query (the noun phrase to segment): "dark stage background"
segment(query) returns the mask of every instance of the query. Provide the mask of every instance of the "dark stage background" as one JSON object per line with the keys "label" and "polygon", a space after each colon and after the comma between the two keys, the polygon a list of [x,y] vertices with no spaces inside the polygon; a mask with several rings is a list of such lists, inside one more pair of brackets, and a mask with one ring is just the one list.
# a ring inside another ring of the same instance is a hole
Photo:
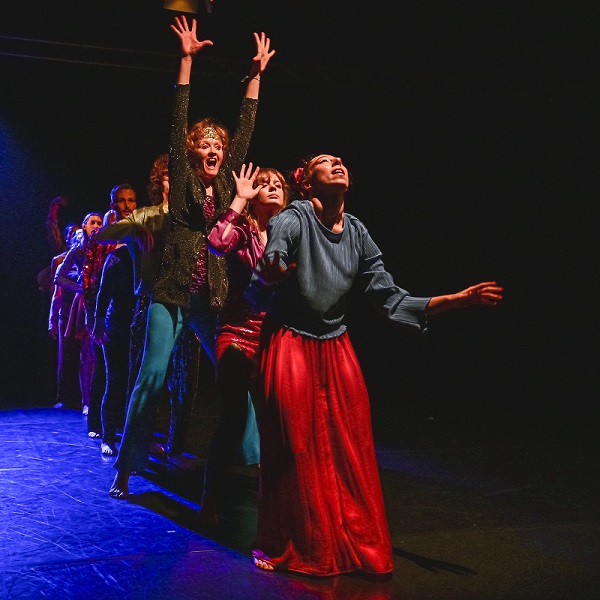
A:
{"label": "dark stage background", "polygon": [[[501,436],[590,432],[594,426],[593,400],[597,394],[597,338],[598,96],[595,43],[599,29],[593,2],[500,2],[423,0],[394,3],[297,2],[214,0],[210,14],[199,1],[199,36],[216,42],[194,62],[190,117],[213,115],[233,126],[243,91],[242,83],[254,49],[252,31],[267,31],[277,52],[263,79],[257,126],[247,159],[287,171],[308,151],[338,152],[350,168],[354,180],[346,210],[365,221],[398,284],[419,296],[453,292],[479,281],[495,279],[505,286],[505,302],[496,310],[445,314],[432,323],[428,335],[417,338],[389,330],[358,298],[350,313],[351,332],[371,390],[375,424],[381,435],[401,436],[413,424],[456,432],[477,431]],[[175,14],[153,0],[49,3],[36,0],[3,8],[0,23],[0,197],[3,201],[1,247],[2,380],[0,399],[4,406],[52,405],[56,346],[45,331],[49,299],[37,290],[36,275],[53,257],[44,228],[49,203],[57,194],[71,198],[62,221],[79,220],[90,210],[106,211],[111,186],[126,180],[136,185],[142,200],[152,159],[167,148],[173,84],[176,78],[178,41],[168,27]]]}

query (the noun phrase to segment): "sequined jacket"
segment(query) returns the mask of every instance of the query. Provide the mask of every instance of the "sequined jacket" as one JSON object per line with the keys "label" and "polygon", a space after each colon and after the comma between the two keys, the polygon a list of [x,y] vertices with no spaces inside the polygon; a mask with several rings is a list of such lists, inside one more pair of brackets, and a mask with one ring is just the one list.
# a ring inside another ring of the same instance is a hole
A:
{"label": "sequined jacket", "polygon": [[[213,223],[207,223],[204,216],[203,205],[206,198],[206,188],[188,163],[186,142],[190,85],[186,84],[175,85],[175,104],[170,139],[169,177],[170,181],[169,208],[171,223],[154,289],[153,301],[187,308],[190,303],[190,287],[200,252],[205,253],[207,263],[210,304],[216,311],[221,309],[227,295],[227,273],[225,259],[207,251],[206,238]],[[242,104],[235,133],[228,153],[213,183],[215,210],[215,220],[222,216],[228,207],[235,187],[232,171],[238,172],[245,160],[254,127],[258,100],[244,97]]]}

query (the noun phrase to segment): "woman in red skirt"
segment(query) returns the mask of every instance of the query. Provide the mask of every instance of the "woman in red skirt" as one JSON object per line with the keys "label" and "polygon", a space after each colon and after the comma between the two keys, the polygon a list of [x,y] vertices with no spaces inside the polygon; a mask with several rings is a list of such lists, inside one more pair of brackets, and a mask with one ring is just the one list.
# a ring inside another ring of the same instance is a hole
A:
{"label": "woman in red skirt", "polygon": [[326,153],[308,157],[294,173],[294,181],[303,199],[295,201],[269,221],[267,245],[246,295],[267,312],[262,329],[261,367],[264,378],[265,403],[260,416],[261,460],[258,531],[253,552],[255,565],[265,570],[284,569],[322,577],[358,571],[368,574],[389,574],[393,569],[393,556],[373,443],[368,395],[362,373],[344,323],[347,294],[358,283],[379,312],[400,329],[421,333],[426,331],[428,317],[450,310],[482,305],[495,307],[502,299],[503,289],[494,282],[483,282],[454,294],[431,297],[415,297],[398,287],[385,269],[382,256],[363,223],[343,210],[349,184],[349,173],[340,158]]}

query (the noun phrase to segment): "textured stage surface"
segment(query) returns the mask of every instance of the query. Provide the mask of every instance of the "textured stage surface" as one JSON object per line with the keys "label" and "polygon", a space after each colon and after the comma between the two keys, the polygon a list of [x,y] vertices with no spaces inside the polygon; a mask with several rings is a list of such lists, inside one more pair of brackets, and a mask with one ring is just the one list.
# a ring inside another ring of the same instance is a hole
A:
{"label": "textured stage surface", "polygon": [[[48,407],[0,410],[0,597],[4,600],[112,600],[268,599],[307,600],[519,600],[590,600],[600,598],[599,558],[600,518],[598,463],[587,442],[473,443],[466,437],[461,443],[377,448],[395,556],[395,572],[390,580],[378,583],[344,575],[326,580],[259,571],[248,556],[255,530],[257,475],[251,468],[231,473],[232,499],[224,509],[219,531],[204,531],[195,521],[202,480],[202,456],[197,470],[174,470],[155,459],[147,473],[131,478],[129,501],[113,500],[107,493],[115,471],[111,459],[102,459],[99,441],[88,439],[84,417],[76,411],[56,411]],[[206,436],[195,422],[193,436]]]}

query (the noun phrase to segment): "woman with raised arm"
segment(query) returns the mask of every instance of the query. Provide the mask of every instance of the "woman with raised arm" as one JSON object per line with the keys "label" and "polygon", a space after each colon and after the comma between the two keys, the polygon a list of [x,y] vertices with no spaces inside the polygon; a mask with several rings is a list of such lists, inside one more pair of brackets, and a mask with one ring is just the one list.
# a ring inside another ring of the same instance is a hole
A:
{"label": "woman with raised arm", "polygon": [[[198,51],[213,44],[210,40],[198,41],[196,19],[192,19],[190,28],[185,16],[175,17],[171,28],[180,40],[181,56],[179,73],[176,85],[169,154],[169,203],[170,225],[150,304],[143,357],[136,383],[130,398],[125,427],[115,467],[117,472],[108,494],[121,499],[128,497],[128,482],[131,474],[145,469],[148,463],[148,448],[152,437],[154,417],[173,348],[186,324],[193,328],[214,364],[216,315],[223,305],[227,292],[227,276],[225,260],[208,252],[206,238],[215,219],[219,218],[227,208],[235,185],[232,172],[239,170],[245,159],[255,123],[261,75],[275,51],[270,49],[270,39],[263,33],[254,33],[256,53],[252,61],[236,130],[232,139],[228,129],[212,118],[203,118],[188,128],[188,111],[192,62]],[[250,425],[258,436],[255,419]]]}
{"label": "woman with raised arm", "polygon": [[[249,408],[253,407],[259,415],[262,395],[260,381],[259,346],[261,325],[264,313],[255,310],[243,297],[255,267],[263,252],[267,239],[266,229],[270,218],[278,213],[287,205],[289,198],[289,187],[283,174],[273,168],[256,168],[250,163],[243,166],[238,177],[234,172],[236,194],[229,208],[212,229],[208,237],[210,251],[227,259],[229,285],[227,298],[218,318],[216,348],[216,380],[221,410],[218,427],[210,446],[204,470],[204,489],[199,517],[203,524],[218,526],[218,507],[227,487],[226,482],[227,468],[240,462],[239,451],[245,432]],[[247,464],[259,464],[258,443],[254,458],[246,457]],[[248,394],[253,405],[248,405]]]}

